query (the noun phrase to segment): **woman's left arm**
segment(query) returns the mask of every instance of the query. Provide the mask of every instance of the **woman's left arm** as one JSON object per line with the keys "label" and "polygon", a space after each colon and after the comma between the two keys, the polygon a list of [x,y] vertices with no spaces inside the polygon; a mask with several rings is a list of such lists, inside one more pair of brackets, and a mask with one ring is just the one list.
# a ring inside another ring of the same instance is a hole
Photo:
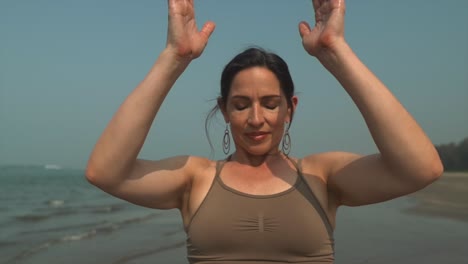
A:
{"label": "woman's left arm", "polygon": [[315,0],[314,5],[316,16],[316,26],[311,30],[307,23],[301,22],[299,29],[306,51],[317,58],[335,77],[341,84],[357,106],[361,113],[380,152],[379,154],[364,156],[340,152],[326,153],[322,155],[324,162],[330,164],[328,174],[327,183],[338,199],[339,204],[348,205],[360,205],[380,202],[401,196],[419,190],[437,179],[443,173],[443,167],[435,147],[422,129],[390,91],[359,59],[345,41],[344,36],[344,24],[345,4],[343,0],[327,0],[323,1]]}

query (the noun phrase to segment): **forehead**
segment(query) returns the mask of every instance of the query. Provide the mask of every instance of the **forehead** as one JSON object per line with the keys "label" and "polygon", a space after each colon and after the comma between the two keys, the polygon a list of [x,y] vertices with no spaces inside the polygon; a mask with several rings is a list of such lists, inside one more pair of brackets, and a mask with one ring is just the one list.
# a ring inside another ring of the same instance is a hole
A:
{"label": "forehead", "polygon": [[280,83],[278,79],[274,73],[268,69],[264,67],[253,67],[241,71],[235,76],[232,82],[229,97],[241,95],[244,96],[253,96],[257,95],[261,96],[270,95],[283,95],[282,91],[280,87]]}

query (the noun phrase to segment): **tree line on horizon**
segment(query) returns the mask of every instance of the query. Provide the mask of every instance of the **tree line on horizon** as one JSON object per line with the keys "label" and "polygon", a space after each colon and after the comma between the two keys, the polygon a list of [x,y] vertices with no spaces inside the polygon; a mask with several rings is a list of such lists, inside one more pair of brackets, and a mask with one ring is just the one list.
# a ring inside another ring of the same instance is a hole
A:
{"label": "tree line on horizon", "polygon": [[458,143],[452,143],[437,145],[435,146],[438,152],[444,166],[444,171],[468,171],[468,137],[467,137],[461,141],[457,144]]}

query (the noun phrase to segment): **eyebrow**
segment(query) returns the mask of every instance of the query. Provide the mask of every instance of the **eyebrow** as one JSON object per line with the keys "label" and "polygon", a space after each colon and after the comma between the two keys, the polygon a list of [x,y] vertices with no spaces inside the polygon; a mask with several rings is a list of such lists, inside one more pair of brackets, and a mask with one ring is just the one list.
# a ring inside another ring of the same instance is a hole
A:
{"label": "eyebrow", "polygon": [[[281,98],[281,96],[279,95],[268,95],[261,97],[261,100],[270,99],[274,99]],[[237,99],[250,100],[250,97],[246,96],[239,95],[235,95],[231,97],[233,99]]]}

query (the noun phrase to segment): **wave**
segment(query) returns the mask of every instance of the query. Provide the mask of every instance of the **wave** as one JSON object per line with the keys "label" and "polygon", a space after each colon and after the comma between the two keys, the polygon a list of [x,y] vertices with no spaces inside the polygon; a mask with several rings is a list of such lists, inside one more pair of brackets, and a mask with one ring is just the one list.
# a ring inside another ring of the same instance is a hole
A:
{"label": "wave", "polygon": [[126,205],[120,204],[116,204],[118,205],[112,205],[96,207],[91,210],[91,213],[100,213],[98,214],[107,213],[112,213],[117,212],[123,210]]}
{"label": "wave", "polygon": [[[98,235],[106,235],[116,231],[127,227],[133,224],[138,223],[144,222],[154,218],[160,215],[160,213],[153,213],[148,215],[140,217],[132,218],[117,222],[100,222],[95,226],[91,229],[71,234],[68,234],[58,238],[53,238],[39,244],[21,252],[6,262],[5,264],[16,263],[22,260],[49,248],[52,246],[60,244],[74,242],[92,238]],[[59,229],[66,229],[63,227]]]}
{"label": "wave", "polygon": [[82,169],[60,166],[62,165],[50,164],[45,165],[0,165],[0,177],[4,176],[9,177],[13,176],[22,178],[27,177],[33,177],[62,175],[66,174],[72,176],[84,176],[84,170]]}
{"label": "wave", "polygon": [[125,202],[120,202],[122,203],[105,204],[97,205],[81,205],[74,207],[73,208],[74,211],[78,213],[82,213],[101,214],[112,214],[123,211],[131,206],[130,204]]}
{"label": "wave", "polygon": [[54,217],[59,216],[64,216],[73,214],[77,213],[76,211],[71,208],[64,208],[64,209],[47,213],[33,213],[22,215],[13,216],[16,221],[27,223],[34,223],[41,222]]}
{"label": "wave", "polygon": [[0,241],[0,249],[12,246],[18,245],[19,243],[15,241]]}
{"label": "wave", "polygon": [[34,212],[22,215],[13,216],[16,221],[27,223],[32,223],[41,222],[55,217],[68,215],[85,213],[98,214],[110,214],[122,211],[129,205],[124,203],[105,205],[81,206],[75,206],[65,207],[65,200],[49,200],[44,203],[50,207],[46,208],[39,208],[34,211],[40,211],[40,213]]}
{"label": "wave", "polygon": [[44,169],[49,170],[59,170],[63,168],[59,165],[53,164],[46,164],[45,166],[44,164]]}
{"label": "wave", "polygon": [[174,249],[179,248],[185,246],[186,242],[184,241],[180,241],[178,242],[151,250],[141,252],[127,256],[121,258],[111,263],[114,264],[124,264],[139,258],[145,257],[165,251]]}
{"label": "wave", "polygon": [[55,207],[60,207],[64,206],[65,202],[64,200],[53,199],[51,200],[46,201],[46,204],[50,207],[57,208]]}
{"label": "wave", "polygon": [[102,225],[106,223],[106,221],[99,221],[101,222],[96,222],[84,224],[70,225],[58,227],[41,229],[37,230],[31,230],[19,232],[18,234],[23,235],[34,234],[47,233],[54,232],[58,232],[70,230],[74,230],[88,227],[92,227]]}
{"label": "wave", "polygon": [[29,215],[25,215],[15,216],[14,218],[19,221],[24,222],[37,222],[45,220],[51,217],[51,215],[37,214],[27,214]]}

